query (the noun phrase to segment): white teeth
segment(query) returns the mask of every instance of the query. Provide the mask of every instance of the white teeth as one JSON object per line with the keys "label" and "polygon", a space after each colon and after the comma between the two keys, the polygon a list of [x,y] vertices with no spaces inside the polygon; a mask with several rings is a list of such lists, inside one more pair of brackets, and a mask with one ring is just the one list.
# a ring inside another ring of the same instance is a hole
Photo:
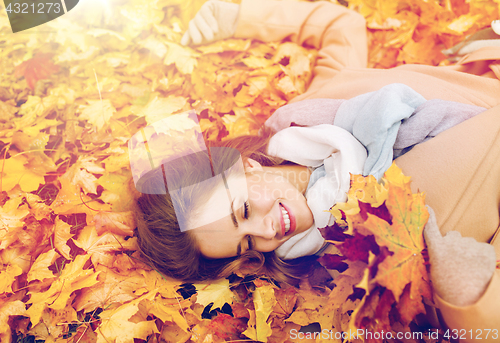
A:
{"label": "white teeth", "polygon": [[287,233],[290,229],[290,221],[288,213],[282,206],[281,209],[285,226],[285,233]]}

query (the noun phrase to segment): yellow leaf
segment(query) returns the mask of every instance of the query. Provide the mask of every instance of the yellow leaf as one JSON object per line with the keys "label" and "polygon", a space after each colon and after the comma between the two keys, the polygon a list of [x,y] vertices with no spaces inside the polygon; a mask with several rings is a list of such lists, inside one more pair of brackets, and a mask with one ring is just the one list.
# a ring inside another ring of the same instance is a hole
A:
{"label": "yellow leaf", "polygon": [[44,302],[39,302],[31,305],[27,311],[26,309],[26,314],[30,319],[32,326],[36,326],[40,321],[42,314],[48,305]]}
{"label": "yellow leaf", "polygon": [[184,47],[175,43],[167,42],[168,50],[166,56],[164,60],[164,64],[167,65],[175,64],[176,68],[183,74],[191,74],[194,68],[197,64],[197,60],[196,57],[200,56],[195,51],[188,47]]}
{"label": "yellow leaf", "polygon": [[6,235],[10,230],[14,230],[16,228],[21,228],[25,225],[23,219],[30,214],[29,210],[25,208],[18,208],[22,201],[22,197],[16,197],[8,200],[0,209],[0,249],[5,249],[1,242],[4,240],[2,235]]}
{"label": "yellow leaf", "polygon": [[25,157],[20,155],[4,160],[4,166],[3,173],[1,173],[2,179],[2,191],[9,191],[17,185],[19,185],[24,192],[30,192],[38,190],[39,185],[44,183],[45,181],[43,176],[34,173],[30,170],[25,168],[25,165],[27,161]]}
{"label": "yellow leaf", "polygon": [[135,224],[135,220],[132,211],[122,212],[106,212],[100,211],[94,216],[93,221],[95,224],[97,233],[100,234],[107,231],[116,234],[124,236],[132,236],[134,232]]}
{"label": "yellow leaf", "polygon": [[[114,235],[108,232],[99,237],[93,224],[84,227],[80,233],[77,240],[73,239],[74,243],[79,247],[86,251],[88,255],[92,257],[92,260],[95,266],[100,259],[106,260],[109,253],[119,250],[136,250],[137,248],[135,237],[125,240],[123,236],[118,235]],[[109,256],[112,260],[116,259],[114,255]]]}
{"label": "yellow leaf", "polygon": [[409,176],[404,175],[401,169],[394,163],[392,163],[392,164],[387,170],[384,174],[384,182],[387,182],[387,180],[390,180],[390,183],[398,187],[404,188],[411,180],[411,177]]}
{"label": "yellow leaf", "polygon": [[277,82],[276,86],[277,90],[281,91],[287,100],[290,100],[295,97],[299,94],[299,90],[295,87],[294,83],[290,76],[286,75]]}
{"label": "yellow leaf", "polygon": [[[279,63],[285,59],[289,61],[283,66],[288,76],[295,80],[299,77],[305,77],[311,73],[311,66],[310,53],[304,48],[296,44],[287,42],[280,45],[273,59],[274,63]],[[298,85],[295,83],[296,87]]]}
{"label": "yellow leaf", "polygon": [[129,303],[123,305],[117,308],[114,308],[103,311],[100,315],[102,321],[100,326],[96,331],[98,335],[97,343],[107,343],[111,341],[118,343],[133,343],[135,338],[146,340],[148,336],[154,333],[158,333],[158,330],[154,321],[142,321],[138,323],[133,323],[128,320],[139,311],[139,303],[145,299],[152,300],[155,294],[151,292],[140,297]]}
{"label": "yellow leaf", "polygon": [[215,281],[200,283],[192,284],[196,287],[198,295],[197,298],[197,302],[204,306],[206,306],[213,302],[212,309],[221,308],[226,302],[232,305],[233,299],[233,294],[229,287],[229,281],[226,279],[220,279]]}
{"label": "yellow leaf", "polygon": [[26,193],[26,198],[29,204],[31,213],[37,220],[41,220],[49,217],[52,211],[52,209],[43,202],[38,195],[30,193],[28,193],[27,195]]}
{"label": "yellow leaf", "polygon": [[141,274],[134,272],[127,275],[122,275],[117,273],[111,269],[99,266],[100,273],[97,279],[99,283],[90,288],[86,288],[82,290],[79,296],[75,299],[74,306],[77,311],[85,310],[85,312],[89,312],[94,311],[97,307],[105,308],[110,305],[116,303],[122,304],[135,299],[141,294],[139,290],[146,288],[145,278]]}
{"label": "yellow leaf", "polygon": [[105,35],[109,35],[114,37],[122,41],[124,41],[127,39],[126,38],[114,31],[103,29],[94,28],[87,31],[85,33],[91,36],[98,37]]}
{"label": "yellow leaf", "polygon": [[[41,312],[48,303],[50,308],[57,310],[64,309],[69,298],[72,292],[86,287],[90,287],[94,285],[98,282],[96,279],[99,273],[88,269],[82,269],[90,257],[90,255],[86,255],[80,255],[76,256],[75,260],[65,266],[59,278],[55,280],[47,291],[39,293],[35,292],[28,292],[31,296],[29,302],[37,305],[37,309]],[[38,316],[40,314],[32,312],[30,316],[34,315]],[[35,324],[32,317],[33,326]]]}
{"label": "yellow leaf", "polygon": [[58,252],[68,260],[72,259],[71,258],[70,253],[71,248],[67,245],[67,241],[75,235],[71,233],[71,226],[63,221],[59,218],[57,218],[55,227],[54,232],[54,245]]}
{"label": "yellow leaf", "polygon": [[189,21],[194,18],[197,13],[201,7],[207,0],[165,0],[171,6],[179,6],[180,15],[179,13],[181,22],[184,26],[184,30],[186,30],[188,26]]}
{"label": "yellow leaf", "polygon": [[271,336],[272,333],[271,326],[267,321],[277,301],[274,295],[274,288],[269,284],[257,287],[253,293],[253,301],[255,309],[255,329],[251,329],[249,323],[249,328],[243,334],[252,339],[259,341],[267,342],[267,337]]}
{"label": "yellow leaf", "polygon": [[6,269],[0,272],[0,293],[11,293],[13,292],[12,288],[12,284],[15,280],[17,276],[21,275],[23,272],[21,268],[19,266],[15,265],[9,265],[11,264],[7,265]]}
{"label": "yellow leaf", "polygon": [[[183,132],[194,129],[197,130],[197,125],[195,121],[189,117],[190,113],[188,112],[173,115],[165,116],[161,123],[154,122],[150,122],[154,127],[156,132],[166,134],[170,136],[172,135],[172,131]],[[184,106],[186,102],[186,98],[179,97],[177,98],[172,98],[170,97],[166,99],[168,104],[167,108],[173,112],[178,110]],[[178,108],[175,111],[174,108]],[[199,128],[197,131],[199,132]]]}
{"label": "yellow leaf", "polygon": [[269,67],[272,63],[272,61],[263,57],[259,57],[252,55],[242,59],[242,62],[246,65],[251,68],[260,68]]}
{"label": "yellow leaf", "polygon": [[177,96],[169,96],[166,98],[160,98],[156,96],[152,99],[151,99],[145,107],[133,107],[131,111],[139,117],[146,117],[146,123],[151,124],[166,118],[170,116],[174,113],[182,109],[186,104],[186,98]]}
{"label": "yellow leaf", "polygon": [[6,102],[4,102],[0,100],[0,121],[3,121],[7,122],[11,120],[14,116],[15,113],[17,113],[18,109],[10,104]]}
{"label": "yellow leaf", "polygon": [[55,106],[57,102],[57,98],[52,95],[42,98],[35,96],[28,96],[27,102],[22,105],[19,110],[19,115],[23,116],[20,118],[16,118],[13,120],[18,130],[23,130],[29,127],[36,122],[37,118],[41,117],[42,118],[46,116]]}
{"label": "yellow leaf", "polygon": [[459,17],[451,22],[447,27],[450,30],[455,34],[461,34],[465,32],[475,24],[482,15],[480,14],[474,15],[468,14],[464,14]]}
{"label": "yellow leaf", "polygon": [[49,266],[53,264],[56,259],[60,256],[55,250],[56,249],[52,249],[47,252],[40,254],[33,264],[29,272],[28,273],[27,278],[28,282],[35,280],[42,280],[46,278],[53,278],[54,276],[53,272],[48,269]]}
{"label": "yellow leaf", "polygon": [[[180,314],[179,310],[179,304],[176,300],[172,299],[164,299],[160,297],[156,297],[154,301],[149,302],[148,308],[148,312],[153,315],[157,317],[164,322],[175,322],[184,332],[188,332],[189,327],[187,322],[185,318]],[[168,300],[168,305],[166,304]]]}
{"label": "yellow leaf", "polygon": [[[365,303],[366,297],[363,297],[360,303],[351,315],[351,318],[349,322],[349,327],[352,333],[353,332],[357,332],[357,327],[355,324],[357,315]],[[369,277],[370,269],[367,267],[364,271],[362,280],[355,286],[362,289],[366,290],[366,294],[369,294],[370,288],[369,281]],[[369,259],[370,265],[375,258],[375,256],[370,250],[369,255]]]}
{"label": "yellow leaf", "polygon": [[167,51],[167,47],[159,40],[154,37],[154,35],[152,35],[143,40],[139,41],[139,46],[143,46],[142,47],[147,49],[153,53],[160,58],[162,58],[166,55]]}
{"label": "yellow leaf", "polygon": [[89,59],[90,58],[96,55],[100,50],[99,48],[93,45],[92,45],[87,49],[85,50],[80,53],[76,53],[71,47],[67,47],[65,51],[55,56],[54,58],[57,63],[66,62],[72,62]]}
{"label": "yellow leaf", "polygon": [[156,24],[160,24],[165,16],[165,12],[159,10],[157,3],[159,1],[151,1],[146,3],[142,2],[127,2],[127,5],[122,7],[119,13],[128,19],[129,23],[127,30],[132,30],[131,34],[137,35],[150,26]]}
{"label": "yellow leaf", "polygon": [[88,100],[89,105],[85,106],[84,105],[80,106],[79,110],[80,114],[79,119],[83,119],[86,120],[95,126],[96,126],[97,130],[101,130],[105,126],[116,111],[108,98],[103,100]]}
{"label": "yellow leaf", "polygon": [[217,41],[210,44],[197,47],[197,50],[199,50],[205,54],[218,53],[226,51],[247,51],[251,44],[251,39],[226,39],[224,40]]}
{"label": "yellow leaf", "polygon": [[[86,83],[86,87],[83,92],[83,95],[88,95],[86,96],[92,97],[97,95],[101,96],[101,95],[105,96],[105,99],[109,99],[108,94],[101,94],[103,93],[107,93],[111,92],[118,91],[121,81],[116,78],[112,77],[106,77],[102,78],[100,77],[96,80],[94,76],[94,79],[88,79]],[[102,100],[88,100],[87,98],[87,102],[91,105],[96,102],[100,102]],[[112,107],[113,113],[115,110],[114,105]],[[109,106],[106,103],[105,106]],[[113,103],[110,104],[113,105]]]}
{"label": "yellow leaf", "polygon": [[94,215],[96,211],[103,210],[110,210],[110,206],[106,204],[102,204],[97,202],[92,202],[92,209],[84,204],[91,202],[92,198],[81,192],[80,186],[76,184],[73,179],[75,176],[75,172],[77,168],[77,164],[74,164],[63,176],[59,177],[59,182],[61,183],[61,187],[54,202],[53,202],[51,206],[55,214],[85,213],[90,217]]}
{"label": "yellow leaf", "polygon": [[123,168],[128,168],[130,164],[128,150],[127,152],[124,148],[121,153],[111,155],[102,161],[105,165],[105,168],[106,172],[111,173],[121,170]]}
{"label": "yellow leaf", "polygon": [[11,328],[8,323],[10,316],[24,316],[26,312],[25,305],[22,301],[18,300],[13,301],[8,301],[0,305],[0,342],[9,342],[12,338]]}

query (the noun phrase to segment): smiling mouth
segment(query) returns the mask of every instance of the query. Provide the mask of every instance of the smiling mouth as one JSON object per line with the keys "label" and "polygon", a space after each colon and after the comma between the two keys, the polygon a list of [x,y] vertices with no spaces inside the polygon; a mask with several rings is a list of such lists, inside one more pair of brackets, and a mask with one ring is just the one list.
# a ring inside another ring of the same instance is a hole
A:
{"label": "smiling mouth", "polygon": [[288,235],[294,232],[295,230],[295,219],[291,213],[290,213],[288,208],[283,204],[279,203],[282,216],[281,217],[281,222],[282,232],[283,236]]}
{"label": "smiling mouth", "polygon": [[282,207],[280,207],[281,209],[283,221],[284,222],[285,234],[289,232],[291,225],[291,224],[288,212]]}

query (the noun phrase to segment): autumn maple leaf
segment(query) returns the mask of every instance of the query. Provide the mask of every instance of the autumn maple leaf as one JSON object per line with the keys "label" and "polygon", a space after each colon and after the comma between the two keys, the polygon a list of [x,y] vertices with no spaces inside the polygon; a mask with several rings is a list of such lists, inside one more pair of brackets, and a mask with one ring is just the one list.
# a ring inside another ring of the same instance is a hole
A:
{"label": "autumn maple leaf", "polygon": [[[374,331],[391,330],[391,322],[387,314],[392,307],[396,308],[398,314],[397,319],[402,325],[408,325],[417,314],[425,312],[422,298],[433,299],[424,257],[425,245],[422,232],[429,216],[424,203],[424,194],[412,194],[410,186],[410,178],[404,175],[394,163],[384,175],[383,183],[378,184],[373,177],[351,176],[351,186],[346,203],[335,205],[331,212],[338,217],[340,213],[349,226],[347,231],[353,235],[344,239],[342,244],[337,245],[338,250],[344,255],[344,259],[366,263],[368,267],[364,272],[363,280],[356,285],[357,289],[365,291],[360,304],[353,313],[351,321],[356,328],[364,328]],[[331,235],[331,230],[323,230],[323,234]],[[331,269],[331,263],[321,263]]]}
{"label": "autumn maple leaf", "polygon": [[235,318],[227,314],[220,313],[214,318],[213,318],[207,328],[213,333],[213,335],[227,341],[236,340],[241,339],[241,332],[245,330],[247,326],[243,319]]}
{"label": "autumn maple leaf", "polygon": [[57,73],[59,71],[59,67],[53,63],[51,59],[54,54],[48,53],[38,53],[32,58],[26,61],[25,61],[15,68],[15,76],[17,77],[24,76],[27,82],[30,89],[34,89],[35,86],[38,80],[44,79],[48,78],[51,74]]}
{"label": "autumn maple leaf", "polygon": [[[412,283],[412,287],[420,288],[423,280],[428,281],[427,273],[422,268],[425,264],[422,252],[425,248],[422,231],[428,217],[424,202],[423,196],[412,196],[410,188],[393,187],[391,184],[386,204],[392,216],[393,225],[376,215],[368,214],[366,222],[361,218],[362,212],[353,218],[357,231],[364,235],[373,234],[378,245],[386,247],[393,253],[378,265],[378,272],[373,280],[392,291],[398,301],[407,283]],[[430,298],[430,287],[423,287],[424,296]]]}

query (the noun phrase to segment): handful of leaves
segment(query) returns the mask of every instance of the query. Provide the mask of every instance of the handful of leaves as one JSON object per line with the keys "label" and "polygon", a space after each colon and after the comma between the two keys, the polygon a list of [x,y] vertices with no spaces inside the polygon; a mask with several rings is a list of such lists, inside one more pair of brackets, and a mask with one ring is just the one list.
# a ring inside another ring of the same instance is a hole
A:
{"label": "handful of leaves", "polygon": [[[410,179],[393,163],[379,184],[373,176],[364,177],[353,174],[347,202],[336,204],[330,211],[338,220],[333,226],[320,229],[325,239],[334,243],[341,254],[337,255],[324,254],[319,261],[327,268],[342,271],[334,281],[335,285],[345,287],[353,291],[347,296],[362,298],[350,317],[349,328],[345,327],[344,331],[361,329],[372,332],[392,332],[394,336],[403,328],[407,329],[417,314],[425,313],[424,300],[432,304],[432,293],[425,261],[426,251],[422,232],[429,215],[424,203],[424,194],[411,194]],[[352,278],[353,271],[349,272],[354,266],[356,278]]]}

